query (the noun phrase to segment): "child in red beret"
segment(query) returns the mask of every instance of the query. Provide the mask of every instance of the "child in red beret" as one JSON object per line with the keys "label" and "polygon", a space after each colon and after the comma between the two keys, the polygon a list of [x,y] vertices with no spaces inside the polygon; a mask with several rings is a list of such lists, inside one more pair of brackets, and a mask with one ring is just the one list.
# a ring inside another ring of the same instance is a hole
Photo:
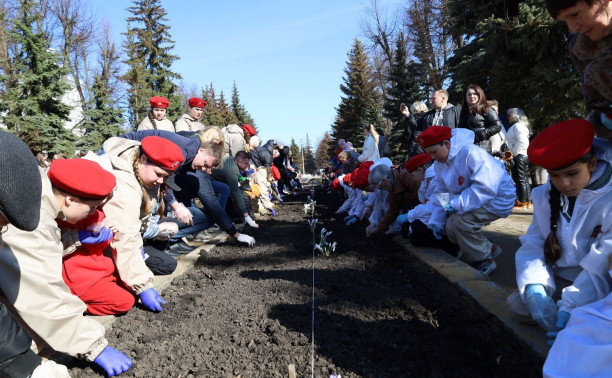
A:
{"label": "child in red beret", "polygon": [[535,188],[532,193],[534,216],[526,235],[520,238],[522,245],[516,254],[516,273],[518,290],[508,298],[507,305],[512,315],[523,321],[536,321],[543,328],[551,332],[564,328],[573,309],[605,297],[612,289],[612,279],[609,273],[609,260],[612,253],[612,189],[611,174],[612,143],[594,137],[596,128],[587,120],[569,120],[549,127],[536,136],[528,148],[528,156],[531,162],[546,169],[549,174],[549,183]]}
{"label": "child in red beret", "polygon": [[177,119],[174,126],[177,133],[181,131],[193,132],[197,131],[201,131],[205,129],[205,126],[200,122],[204,109],[207,104],[205,101],[199,98],[189,98],[188,103],[187,112]]}
{"label": "child in red beret", "polygon": [[167,117],[167,109],[169,105],[168,99],[160,96],[155,96],[150,98],[150,104],[151,108],[146,117],[142,119],[138,126],[137,131],[154,129],[157,130],[164,130],[174,132],[176,132],[175,128],[171,121]]}
{"label": "child in red beret", "polygon": [[486,238],[482,231],[483,227],[498,219],[507,217],[512,211],[516,197],[514,185],[504,166],[480,147],[474,144],[474,133],[470,130],[461,128],[452,129],[442,126],[432,126],[421,133],[417,139],[425,153],[429,153],[434,161],[436,194],[438,201],[434,201],[434,206],[428,226],[438,237],[444,228],[449,240],[459,245],[467,261],[484,274],[488,276],[496,267],[495,258],[502,250]]}
{"label": "child in red beret", "polygon": [[[0,258],[10,257],[12,269],[2,269],[6,264],[0,264],[1,277],[19,282],[18,286],[11,290],[3,285],[4,293],[14,306],[22,320],[42,339],[55,350],[86,359],[97,364],[109,373],[119,374],[129,369],[132,362],[127,356],[109,346],[104,336],[104,328],[94,320],[83,317],[86,306],[80,299],[72,294],[62,279],[62,257],[65,252],[58,220],[74,225],[94,212],[96,207],[100,206],[115,187],[116,178],[95,162],[82,159],[62,159],[52,162],[47,175],[41,169],[42,193],[40,220],[35,231],[27,232],[11,228],[1,236],[4,243]],[[87,232],[76,235],[81,244],[110,237],[109,233]]]}

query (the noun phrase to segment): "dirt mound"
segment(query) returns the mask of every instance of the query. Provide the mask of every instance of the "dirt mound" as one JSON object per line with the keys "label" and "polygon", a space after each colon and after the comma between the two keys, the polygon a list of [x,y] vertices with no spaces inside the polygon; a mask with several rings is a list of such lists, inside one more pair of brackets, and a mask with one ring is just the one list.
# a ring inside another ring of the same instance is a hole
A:
{"label": "dirt mound", "polygon": [[[321,224],[333,231],[331,238],[339,243],[336,252],[329,258],[317,257],[315,283],[315,368],[317,375],[327,378],[332,372],[346,377],[466,377],[541,376],[542,361],[536,356],[495,318],[487,313],[455,286],[413,258],[394,242],[382,236],[369,240],[364,237],[365,224],[357,224],[348,228],[332,214],[339,205],[338,197],[322,193],[318,196],[317,215]],[[202,255],[194,269],[178,279],[162,294],[168,303],[159,315],[136,308],[117,321],[107,333],[111,345],[131,356],[135,364],[123,377],[286,377],[288,364],[295,364],[299,377],[310,376],[311,298],[311,235],[303,214],[303,205],[306,195],[301,195],[279,207],[278,216],[260,222],[261,229],[250,231],[258,243],[251,250],[228,242]],[[76,361],[71,370],[72,377],[90,377],[102,373]]]}

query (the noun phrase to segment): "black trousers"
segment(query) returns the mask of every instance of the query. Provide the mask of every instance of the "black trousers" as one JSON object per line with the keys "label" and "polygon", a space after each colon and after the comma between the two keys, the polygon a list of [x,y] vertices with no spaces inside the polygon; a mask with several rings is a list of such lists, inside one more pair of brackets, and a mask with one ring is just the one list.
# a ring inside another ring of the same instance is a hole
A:
{"label": "black trousers", "polygon": [[0,302],[0,377],[6,377],[15,378],[28,377],[41,363],[42,359],[29,349],[32,341],[29,335],[25,332],[21,326],[12,316],[4,305]]}
{"label": "black trousers", "polygon": [[441,249],[455,257],[460,249],[458,245],[453,243],[443,234],[441,240],[435,238],[432,230],[428,228],[425,224],[418,220],[417,220],[410,224],[412,231],[409,236],[409,240],[414,246],[436,248]]}
{"label": "black trousers", "polygon": [[521,202],[531,202],[531,198],[530,193],[531,190],[528,178],[529,162],[527,156],[519,154],[512,159],[514,163],[511,168],[512,178],[516,186],[517,200]]}
{"label": "black trousers", "polygon": [[155,240],[149,241],[144,241],[145,263],[154,275],[168,275],[174,272],[177,266],[177,262],[175,258],[169,255],[164,252],[168,244],[168,241]]}

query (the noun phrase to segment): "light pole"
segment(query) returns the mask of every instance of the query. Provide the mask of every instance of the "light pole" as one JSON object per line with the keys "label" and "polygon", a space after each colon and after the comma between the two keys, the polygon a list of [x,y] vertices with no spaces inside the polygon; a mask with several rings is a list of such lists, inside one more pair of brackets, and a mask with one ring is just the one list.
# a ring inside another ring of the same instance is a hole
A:
{"label": "light pole", "polygon": [[303,151],[303,147],[301,144],[300,148],[301,152],[302,164],[302,174],[306,174],[305,169],[304,155]]}

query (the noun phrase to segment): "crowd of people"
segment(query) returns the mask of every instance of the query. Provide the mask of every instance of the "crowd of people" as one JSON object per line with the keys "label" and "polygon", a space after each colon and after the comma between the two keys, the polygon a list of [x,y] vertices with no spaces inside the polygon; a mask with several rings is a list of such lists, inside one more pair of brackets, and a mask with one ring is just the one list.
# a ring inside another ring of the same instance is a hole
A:
{"label": "crowd of people", "polygon": [[[486,275],[494,271],[501,248],[486,238],[481,228],[519,208],[533,208],[534,218],[516,253],[517,291],[507,298],[508,311],[520,321],[538,323],[555,340],[543,370],[546,376],[609,376],[612,372],[612,269],[612,74],[610,70],[612,15],[612,0],[546,0],[549,12],[576,33],[569,50],[580,76],[588,117],[555,123],[534,136],[526,113],[518,108],[509,108],[503,116],[496,101],[488,101],[479,85],[467,86],[461,107],[448,103],[449,93],[441,88],[433,93],[430,110],[423,101],[399,108],[408,125],[404,134],[406,161],[391,162],[385,136],[371,125],[363,125],[365,140],[361,154],[349,141],[341,140],[329,171],[329,189],[346,197],[337,214],[345,214],[346,227],[367,221],[364,237],[401,232],[413,245],[440,248]],[[158,96],[150,98],[151,110],[134,131],[105,141],[99,152],[80,153],[78,158],[50,157],[39,150],[37,157],[17,136],[0,131],[0,375],[11,377],[66,377],[67,368],[44,357],[54,350],[92,362],[113,376],[130,369],[132,359],[108,344],[103,326],[86,315],[113,315],[127,313],[138,301],[146,310],[161,312],[166,303],[153,284],[153,276],[173,273],[177,259],[211,237],[207,230],[217,227],[248,249],[256,240],[243,230],[258,227],[257,219],[276,215],[275,204],[301,189],[299,169],[293,164],[290,148],[269,139],[264,145],[251,125],[205,126],[199,121],[207,102],[198,98],[189,99],[187,111],[173,124],[166,116],[168,99]]]}
{"label": "crowd of people", "polygon": [[275,203],[283,202],[283,197],[301,190],[299,169],[293,163],[290,149],[269,139],[262,147],[255,128],[247,124],[219,127],[202,125],[199,121],[206,103],[200,98],[190,98],[186,113],[173,124],[166,118],[167,99],[158,96],[150,98],[151,110],[136,131],[106,140],[98,152],[81,153],[81,158],[66,159],[58,154],[49,159],[41,153],[37,158],[19,138],[7,132],[0,132],[0,223],[1,227],[0,282],[2,304],[0,308],[0,375],[12,377],[68,377],[67,367],[40,357],[56,351],[90,361],[105,370],[109,376],[118,375],[130,368],[132,359],[108,344],[101,324],[83,315],[118,315],[130,311],[138,300],[146,310],[160,312],[166,303],[153,284],[153,276],[171,274],[177,266],[177,258],[194,250],[210,238],[209,229],[216,226],[247,248],[255,245],[255,239],[243,230],[258,227],[257,218],[276,216]]}
{"label": "crowd of people", "polygon": [[364,237],[369,238],[378,233],[401,234],[415,246],[438,248],[469,264],[486,276],[494,271],[501,248],[486,238],[481,229],[498,219],[508,217],[514,209],[533,208],[533,219],[515,255],[517,288],[507,299],[508,312],[520,322],[536,324],[546,331],[552,346],[543,370],[545,377],[611,376],[612,372],[612,244],[612,68],[612,0],[572,1],[546,0],[550,13],[567,24],[571,32],[576,34],[570,45],[570,52],[580,76],[588,117],[559,122],[534,135],[527,115],[521,108],[508,108],[504,116],[495,100],[488,101],[482,88],[473,84],[464,89],[462,106],[450,105],[448,91],[437,89],[431,99],[432,110],[419,100],[409,107],[402,104],[399,110],[407,119],[403,140],[407,159],[393,162],[376,146],[379,136],[371,125],[364,125],[365,141],[360,155],[350,141],[341,140],[328,172],[330,192],[338,192],[344,200],[336,212],[349,227],[358,222],[367,224]]}

